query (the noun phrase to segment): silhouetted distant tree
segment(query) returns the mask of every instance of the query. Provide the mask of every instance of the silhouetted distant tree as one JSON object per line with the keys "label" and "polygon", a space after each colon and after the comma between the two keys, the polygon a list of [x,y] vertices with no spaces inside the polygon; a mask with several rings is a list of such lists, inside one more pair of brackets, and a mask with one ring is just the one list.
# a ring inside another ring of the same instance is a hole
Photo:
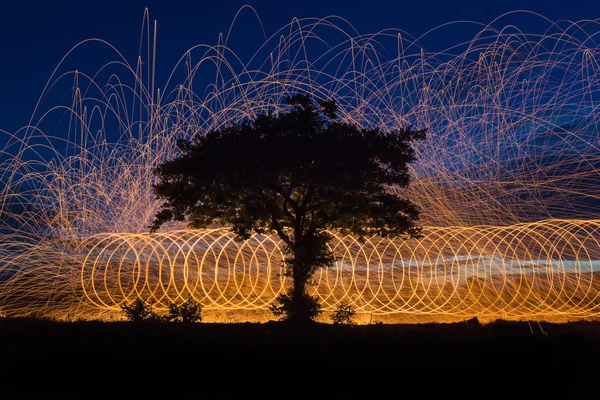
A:
{"label": "silhouetted distant tree", "polygon": [[164,319],[171,322],[179,322],[188,323],[201,322],[202,318],[202,307],[200,303],[191,298],[190,298],[180,304],[174,302],[169,305],[169,310],[168,314]]}
{"label": "silhouetted distant tree", "polygon": [[159,181],[154,186],[156,197],[165,200],[150,229],[155,231],[168,220],[188,221],[191,228],[202,228],[214,224],[231,227],[238,239],[247,239],[253,233],[275,233],[286,243],[285,272],[294,281],[288,292],[280,295],[270,310],[287,320],[304,321],[314,319],[320,312],[318,301],[306,292],[307,282],[318,268],[331,266],[335,260],[327,245],[331,238],[326,230],[337,230],[362,237],[369,235],[410,237],[420,233],[417,223],[419,212],[415,205],[397,194],[398,189],[406,187],[410,180],[408,166],[415,158],[412,141],[425,139],[425,131],[403,126],[394,132],[385,132],[378,128],[364,129],[338,119],[336,102],[320,100],[313,101],[309,95],[299,94],[287,98],[288,110],[277,115],[270,111],[251,120],[196,136],[191,140],[178,140],[180,155],[159,165],[155,171]]}
{"label": "silhouetted distant tree", "polygon": [[339,304],[331,315],[330,317],[334,325],[340,324],[347,325],[352,325],[353,323],[352,318],[356,317],[356,312],[352,305],[343,304]]}
{"label": "silhouetted distant tree", "polygon": [[152,306],[142,299],[138,297],[134,302],[130,304],[124,303],[121,306],[122,311],[125,313],[128,320],[133,322],[152,321],[157,321],[161,318],[153,310]]}

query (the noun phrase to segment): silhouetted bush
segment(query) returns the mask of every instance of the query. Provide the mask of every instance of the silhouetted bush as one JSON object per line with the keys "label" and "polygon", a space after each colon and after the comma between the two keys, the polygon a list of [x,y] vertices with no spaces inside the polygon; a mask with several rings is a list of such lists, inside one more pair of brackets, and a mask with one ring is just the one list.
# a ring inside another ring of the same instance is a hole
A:
{"label": "silhouetted bush", "polygon": [[170,322],[180,322],[187,323],[202,322],[202,305],[198,302],[192,299],[187,299],[186,301],[180,304],[172,303],[169,306],[169,312],[165,319]]}
{"label": "silhouetted bush", "polygon": [[351,305],[339,304],[330,317],[334,325],[336,324],[353,325],[352,318],[356,316],[356,312]]}
{"label": "silhouetted bush", "polygon": [[153,311],[152,306],[142,299],[138,298],[133,303],[129,304],[122,304],[121,307],[122,311],[125,312],[126,316],[128,320],[133,322],[150,321],[157,321],[161,318]]}
{"label": "silhouetted bush", "polygon": [[305,317],[309,317],[309,320],[314,320],[322,312],[321,307],[317,299],[305,293],[294,299],[293,297],[294,293],[291,288],[286,294],[279,294],[269,309],[275,316],[285,321],[307,321]]}

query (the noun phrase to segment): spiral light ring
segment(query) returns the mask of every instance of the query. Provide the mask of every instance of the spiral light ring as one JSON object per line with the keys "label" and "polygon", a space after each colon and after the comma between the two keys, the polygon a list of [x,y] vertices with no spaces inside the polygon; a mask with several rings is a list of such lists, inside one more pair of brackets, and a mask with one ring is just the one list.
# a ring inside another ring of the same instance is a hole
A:
{"label": "spiral light ring", "polygon": [[[367,238],[361,243],[357,238],[331,233],[333,237],[330,247],[337,259],[334,267],[317,271],[309,288],[327,311],[342,303],[350,304],[360,313],[383,314],[437,314],[471,317],[505,316],[519,318],[560,315],[591,317],[600,313],[599,299],[600,279],[594,273],[600,266],[600,220],[549,220],[509,226],[426,227],[422,238],[410,240]],[[240,243],[225,229],[184,230],[152,234],[101,234],[90,237],[81,244],[88,252],[83,262],[80,283],[88,301],[100,308],[117,310],[123,302],[130,302],[139,297],[147,298],[160,309],[165,309],[170,302],[192,298],[212,310],[267,310],[277,295],[285,291],[289,284],[283,270],[283,244],[279,237],[256,235]]]}

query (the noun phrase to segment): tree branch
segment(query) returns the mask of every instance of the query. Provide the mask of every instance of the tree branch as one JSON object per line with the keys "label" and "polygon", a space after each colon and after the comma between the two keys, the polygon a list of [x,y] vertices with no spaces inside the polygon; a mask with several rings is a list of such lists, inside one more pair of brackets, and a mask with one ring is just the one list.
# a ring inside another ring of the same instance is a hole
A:
{"label": "tree branch", "polygon": [[271,220],[273,229],[277,232],[280,237],[288,246],[293,247],[294,247],[294,243],[291,240],[283,231],[279,223],[276,218],[272,215]]}
{"label": "tree branch", "polygon": [[[284,200],[283,206],[283,210],[281,211],[285,211],[289,212],[287,209],[287,204],[288,202],[297,214],[300,210],[300,208],[296,202],[291,198],[290,194],[284,192],[284,191],[278,188],[277,187],[276,192],[276,193],[280,195]],[[290,186],[290,193],[291,193],[292,186],[291,188]]]}

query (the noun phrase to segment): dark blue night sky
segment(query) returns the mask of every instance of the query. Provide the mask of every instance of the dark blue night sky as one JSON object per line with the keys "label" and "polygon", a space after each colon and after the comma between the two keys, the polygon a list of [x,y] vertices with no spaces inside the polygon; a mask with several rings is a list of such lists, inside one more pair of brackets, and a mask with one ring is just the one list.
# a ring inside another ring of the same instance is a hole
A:
{"label": "dark blue night sky", "polygon": [[[104,39],[116,46],[130,62],[134,63],[138,54],[141,25],[144,8],[149,7],[151,20],[158,20],[158,71],[170,71],[181,55],[189,48],[199,43],[216,44],[219,33],[227,31],[236,12],[245,4],[253,6],[259,14],[268,35],[288,23],[294,17],[320,17],[336,15],[346,18],[360,33],[371,33],[387,28],[398,28],[417,36],[443,23],[459,20],[471,20],[487,23],[506,12],[514,10],[527,10],[539,13],[553,20],[565,19],[575,20],[600,18],[600,2],[590,0],[546,1],[517,0],[489,1],[441,1],[437,0],[409,2],[394,0],[345,1],[337,0],[269,1],[263,0],[250,2],[225,0],[213,2],[199,1],[150,1],[109,0],[96,2],[44,1],[0,2],[0,47],[2,58],[0,65],[0,129],[13,132],[27,123],[39,96],[53,69],[68,50],[82,40],[94,37]],[[259,27],[251,12],[245,10],[236,26],[237,37],[250,42],[249,48],[254,49],[259,45]],[[443,35],[440,49],[452,44],[455,38]],[[526,26],[532,31],[536,26]],[[79,61],[85,63],[85,55]]]}

